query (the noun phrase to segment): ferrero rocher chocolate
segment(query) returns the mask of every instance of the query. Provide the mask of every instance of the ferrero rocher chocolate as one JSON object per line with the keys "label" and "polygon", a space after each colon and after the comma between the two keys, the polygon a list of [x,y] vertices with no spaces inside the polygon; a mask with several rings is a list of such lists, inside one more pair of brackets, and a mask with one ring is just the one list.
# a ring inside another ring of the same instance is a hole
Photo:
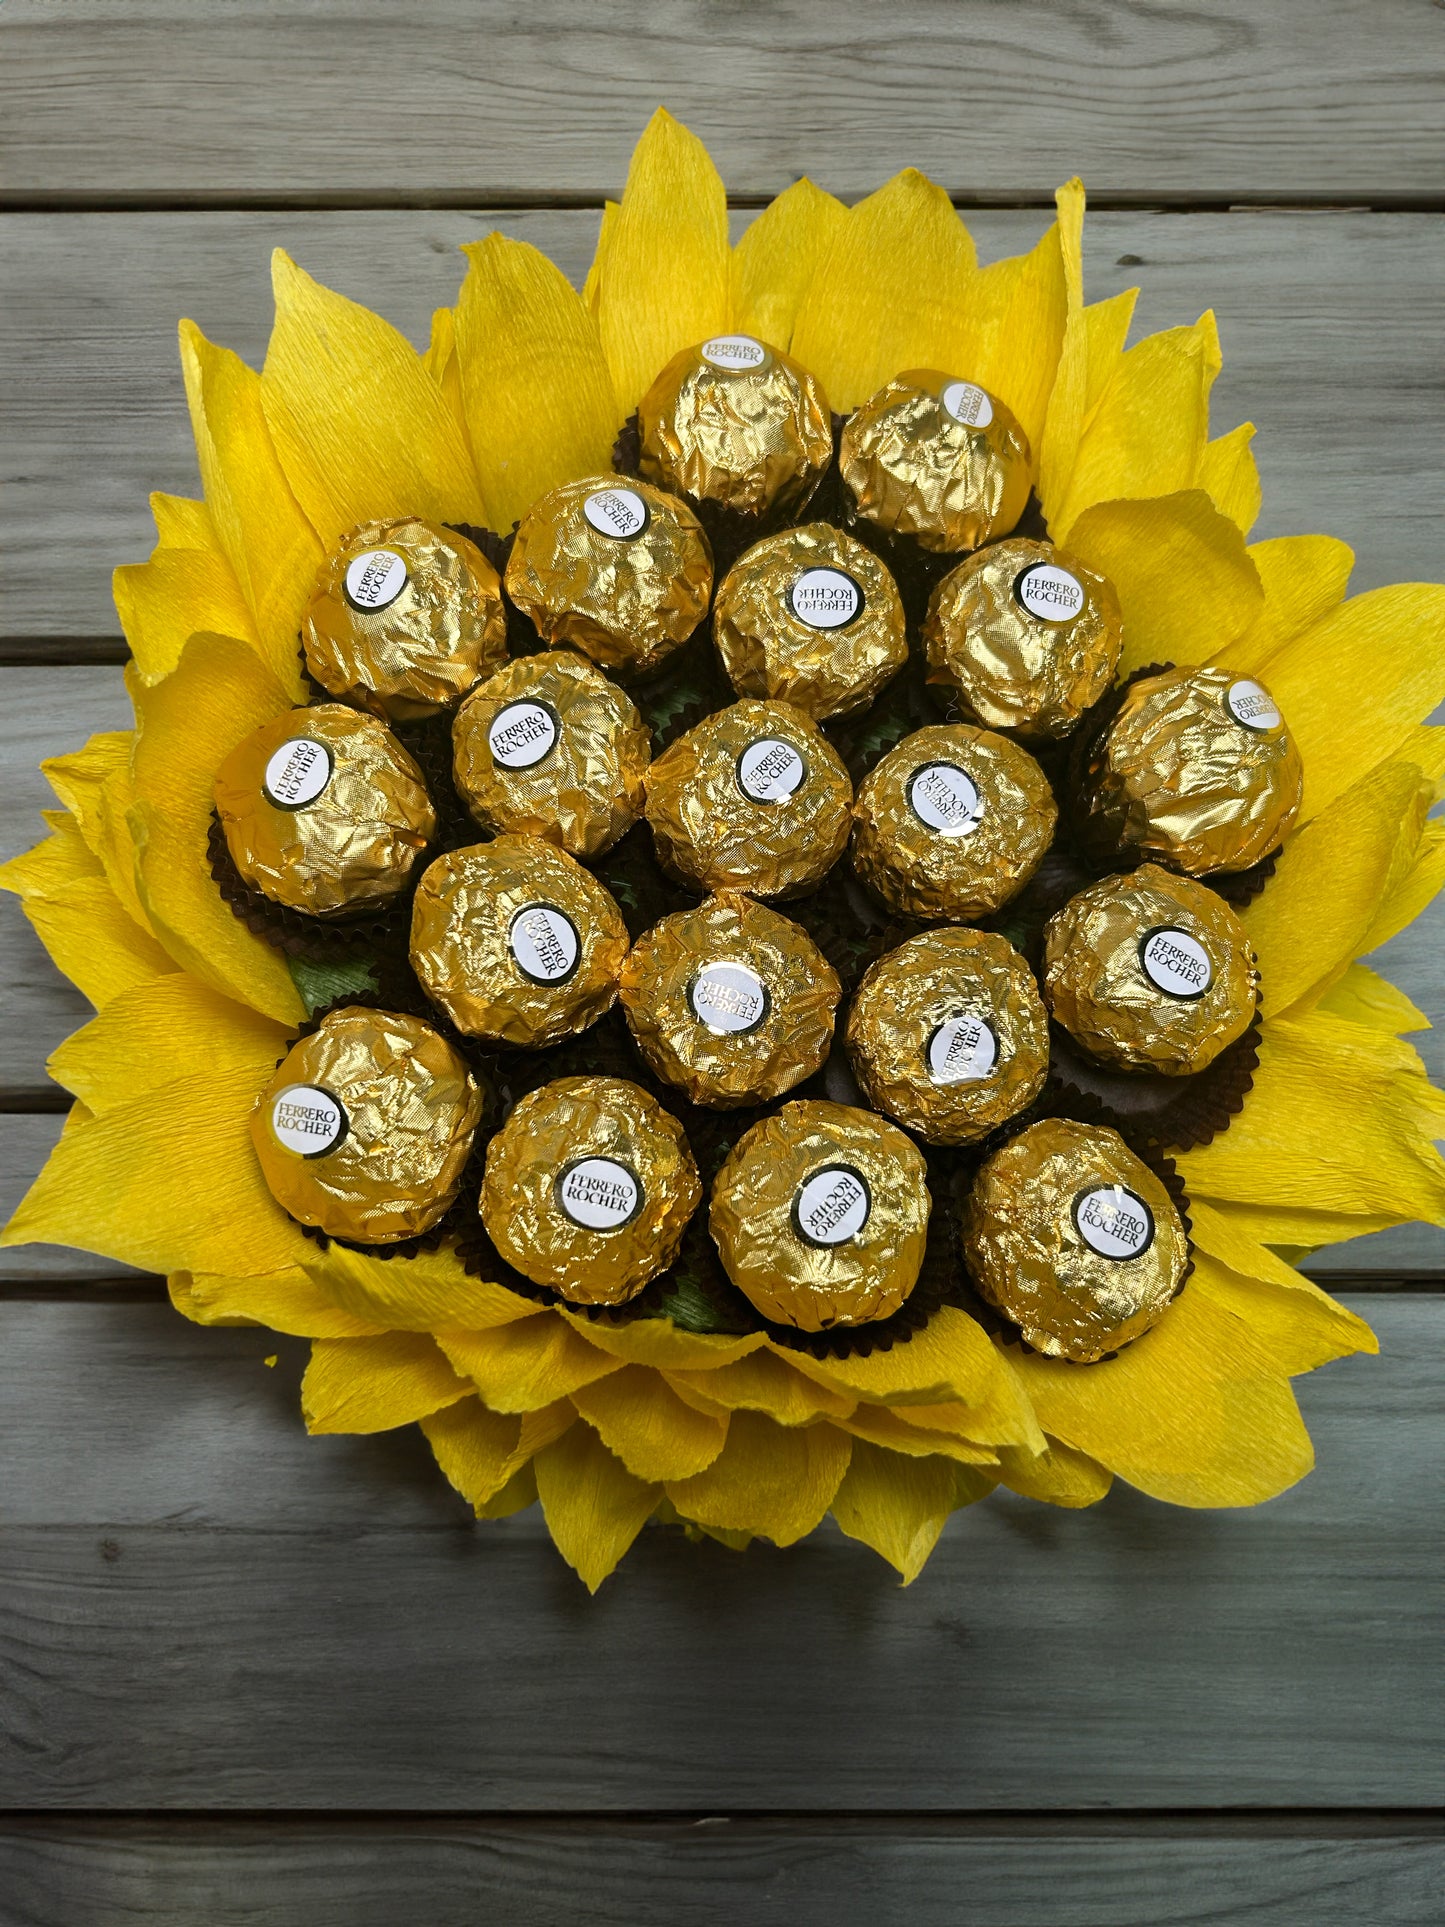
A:
{"label": "ferrero rocher chocolate", "polygon": [[646,812],[660,864],[688,887],[701,891],[735,888],[754,896],[784,897],[811,889],[842,855],[849,835],[852,786],[841,758],[809,717],[789,703],[743,700],[706,718],[653,762],[646,779]]}
{"label": "ferrero rocher chocolate", "polygon": [[1117,1069],[1185,1076],[1203,1069],[1246,1029],[1255,1011],[1259,979],[1247,932],[1229,905],[1207,886],[1147,863],[1133,873],[1106,877],[1078,894],[1053,915],[1046,928],[1044,991],[1051,1013],[1088,1053]]}
{"label": "ferrero rocher chocolate", "polygon": [[1030,490],[1030,451],[1027,436],[1007,405],[976,384],[937,370],[915,369],[898,375],[853,413],[842,431],[840,473],[859,515],[881,530],[914,538],[924,550],[941,553],[976,548],[1013,528],[1024,511]]}
{"label": "ferrero rocher chocolate", "polygon": [[821,1100],[797,1100],[748,1129],[726,1159],[713,1186],[709,1227],[730,1279],[765,1319],[813,1332],[886,1318],[898,1310],[913,1290],[922,1264],[931,1203],[922,1153],[897,1127],[865,1110]]}
{"label": "ferrero rocher chocolate", "polygon": [[963,1215],[963,1249],[972,1277],[982,1295],[1018,1327],[1026,1344],[1050,1356],[1091,1364],[1137,1338],[1157,1322],[1184,1280],[1189,1252],[1183,1221],[1162,1182],[1110,1128],[1051,1118],[1032,1125],[987,1159],[976,1178]]}
{"label": "ferrero rocher chocolate", "polygon": [[862,785],[855,800],[852,860],[855,871],[893,910],[930,920],[974,921],[998,909],[1030,879],[1049,847],[1057,819],[1057,805],[1043,772],[1028,753],[1004,737],[967,725],[936,725],[910,734],[878,763]]}
{"label": "ferrero rocher chocolate", "polygon": [[510,835],[441,856],[424,872],[414,897],[411,936],[412,964],[426,992],[462,1032],[497,1043],[536,1049],[586,1029],[612,1006],[630,939],[620,913],[608,891],[571,857],[538,839]]}
{"label": "ferrero rocher chocolate", "polygon": [[860,543],[824,522],[782,531],[754,545],[734,565],[719,588],[714,610],[714,638],[726,672],[739,695],[787,700],[818,720],[864,708],[907,660],[904,611],[888,568]]}
{"label": "ferrero rocher chocolate", "polygon": [[1088,758],[1083,834],[1094,854],[1152,858],[1195,876],[1248,869],[1278,848],[1298,814],[1302,792],[1302,761],[1282,715],[1264,685],[1218,668],[1184,668],[1143,678],[1126,691],[1117,715]]}
{"label": "ferrero rocher chocolate", "polygon": [[681,1125],[647,1093],[627,1080],[588,1076],[559,1079],[523,1096],[488,1146],[480,1202],[482,1222],[498,1251],[521,1275],[579,1305],[619,1305],[631,1299],[671,1263],[684,1231],[703,1194]]}
{"label": "ferrero rocher chocolate", "polygon": [[1022,956],[1000,935],[971,929],[947,928],[925,932],[900,946],[869,968],[855,996],[848,1019],[847,1046],[855,1074],[867,1100],[933,1144],[960,1145],[976,1141],[1029,1105],[1043,1085],[1049,1062],[1047,1017],[1034,980]]}
{"label": "ferrero rocher chocolate", "polygon": [[516,659],[473,691],[452,720],[453,772],[457,789],[481,828],[545,838],[576,858],[592,858],[606,851],[641,817],[645,804],[644,780],[650,756],[650,733],[630,698],[589,663],[567,650]]}
{"label": "ferrero rocher chocolate", "polygon": [[702,527],[686,504],[654,487],[609,476],[596,476],[557,487],[532,507],[520,523],[505,574],[506,592],[549,644],[573,646],[618,674],[646,674],[686,640],[706,613],[712,589],[712,554]]}
{"label": "ferrero rocher chocolate", "polygon": [[506,618],[498,573],[478,548],[464,537],[416,517],[364,524],[348,533],[322,567],[301,629],[306,662],[313,678],[334,695],[396,722],[435,715],[506,661]]}
{"label": "ferrero rocher chocolate", "polygon": [[1107,578],[1050,544],[1018,536],[989,546],[954,569],[933,590],[923,631],[931,681],[953,686],[967,714],[989,728],[1013,731],[1030,741],[1065,737],[1111,685],[1122,647],[1122,621],[1117,595]]}
{"label": "ferrero rocher chocolate", "polygon": [[296,1042],[262,1092],[250,1119],[250,1131],[266,1183],[279,1204],[296,1220],[353,1243],[389,1244],[421,1234],[439,1222],[456,1196],[482,1110],[482,1093],[457,1052],[432,1026],[414,1017],[369,1008],[344,1008],[325,1017],[316,1031]]}
{"label": "ferrero rocher chocolate", "polygon": [[408,886],[416,860],[436,833],[436,817],[419,768],[379,719],[343,704],[326,704],[278,715],[241,742],[222,763],[214,782],[214,798],[231,857],[242,878],[274,902],[315,917],[343,918],[385,905]]}
{"label": "ferrero rocher chocolate", "polygon": [[817,380],[789,356],[745,334],[720,335],[675,355],[638,404],[642,477],[696,500],[754,517],[798,512],[812,495],[832,457],[831,419],[827,400]]}
{"label": "ferrero rocher chocolate", "polygon": [[828,1053],[841,988],[836,974],[806,932],[790,920],[739,894],[724,892],[691,909],[661,919],[633,947],[621,971],[621,1002],[638,1049],[656,1074],[700,1104],[725,1108],[774,1100],[820,1068]]}

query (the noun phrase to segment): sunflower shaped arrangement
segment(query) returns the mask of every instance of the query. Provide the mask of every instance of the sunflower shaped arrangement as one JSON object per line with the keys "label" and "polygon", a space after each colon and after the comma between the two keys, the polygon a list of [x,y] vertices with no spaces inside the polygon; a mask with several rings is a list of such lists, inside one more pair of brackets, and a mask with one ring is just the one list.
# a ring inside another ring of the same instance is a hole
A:
{"label": "sunflower shaped arrangement", "polygon": [[153,496],[158,547],[116,576],[136,725],[51,760],[50,836],[3,872],[53,956],[98,1011],[50,1060],[75,1108],[5,1240],[74,1244],[167,1276],[176,1308],[199,1323],[251,1323],[312,1340],[302,1408],[315,1433],[421,1426],[443,1473],[482,1518],[540,1504],[561,1553],[595,1589],[650,1519],[725,1542],[796,1542],[828,1516],[913,1579],[952,1512],[1001,1486],[1068,1508],[1099,1500],[1114,1477],[1186,1507],[1251,1505],[1293,1484],[1312,1462],[1289,1379],[1374,1338],[1290,1262],[1316,1246],[1415,1218],[1445,1222],[1444,1105],[1403,1036],[1423,1017],[1360,959],[1418,914],[1445,878],[1445,838],[1426,817],[1445,764],[1445,589],[1404,585],[1345,600],[1351,552],[1324,535],[1248,542],[1261,497],[1247,426],[1210,438],[1213,317],[1125,346],[1134,297],[1084,303],[1078,183],[1032,253],[983,267],[944,192],[908,171],[851,209],[800,180],[730,244],[724,189],[700,144],[662,112],[644,134],[580,294],[534,249],[494,234],[471,247],[456,306],[437,312],[426,353],[277,254],[275,330],[260,374],[183,322],[180,342],[204,499]]}

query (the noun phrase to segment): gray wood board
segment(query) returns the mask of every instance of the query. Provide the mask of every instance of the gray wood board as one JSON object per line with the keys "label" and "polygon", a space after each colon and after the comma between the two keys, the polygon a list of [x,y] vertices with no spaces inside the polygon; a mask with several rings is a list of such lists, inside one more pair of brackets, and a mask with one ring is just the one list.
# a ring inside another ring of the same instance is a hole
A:
{"label": "gray wood board", "polygon": [[1356,1301],[1382,1332],[1382,1358],[1339,1362],[1300,1382],[1320,1466],[1299,1488],[1259,1510],[1190,1514],[1121,1490],[1081,1515],[998,1496],[954,1519],[926,1573],[906,1592],[872,1555],[828,1530],[801,1548],[733,1553],[652,1528],[594,1602],[543,1544],[537,1514],[475,1526],[429,1471],[413,1434],[360,1443],[355,1493],[339,1492],[339,1467],[273,1409],[294,1387],[294,1350],[268,1375],[264,1333],[199,1331],[183,1346],[154,1306],[5,1307],[0,1378],[45,1425],[6,1491],[13,1522],[0,1581],[0,1633],[12,1687],[0,1754],[0,1801],[21,1808],[625,1812],[1427,1806],[1439,1799],[1440,1676],[1432,1602],[1440,1584],[1441,1300],[1407,1294]]}
{"label": "gray wood board", "polygon": [[9,196],[32,203],[341,198],[384,205],[616,194],[634,141],[660,101],[706,138],[733,194],[765,197],[801,171],[848,196],[867,192],[883,173],[915,163],[965,199],[1036,199],[1078,167],[1100,192],[1156,201],[1354,200],[1438,197],[1445,150],[1439,21],[1417,0],[1326,0],[1306,9],[1278,0],[1214,0],[1205,8],[1165,8],[1130,0],[1092,5],[940,0],[726,8],[685,0],[653,6],[539,0],[521,12],[499,0],[435,0],[423,10],[369,0],[302,7],[266,0],[199,9],[185,0],[11,0],[4,13],[4,175]]}
{"label": "gray wood board", "polygon": [[[14,215],[0,219],[0,275],[11,294],[0,317],[0,383],[11,397],[3,463],[10,533],[0,634],[13,639],[85,639],[119,634],[109,592],[114,564],[145,559],[154,539],[146,502],[151,489],[191,494],[198,488],[175,345],[176,319],[185,314],[259,366],[270,325],[269,249],[282,244],[319,277],[378,308],[421,343],[433,308],[454,300],[463,267],[455,245],[497,227],[544,247],[579,281],[596,240],[595,212],[472,213],[447,210],[411,213]],[[1445,491],[1445,403],[1435,358],[1436,321],[1445,296],[1445,252],[1430,216],[1286,213],[1184,214],[1100,213],[1088,223],[1089,288],[1096,298],[1139,283],[1141,331],[1190,321],[1211,304],[1220,316],[1226,366],[1214,393],[1217,431],[1254,418],[1266,499],[1259,535],[1322,529],[1351,541],[1360,556],[1355,588],[1438,573],[1438,504]],[[985,258],[1031,245],[1045,216],[991,212],[972,217]]]}

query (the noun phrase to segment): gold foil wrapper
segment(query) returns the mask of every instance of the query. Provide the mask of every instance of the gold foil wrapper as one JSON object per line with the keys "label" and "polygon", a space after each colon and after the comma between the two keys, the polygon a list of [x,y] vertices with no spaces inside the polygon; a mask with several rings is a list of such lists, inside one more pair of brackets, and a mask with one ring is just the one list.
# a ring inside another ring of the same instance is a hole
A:
{"label": "gold foil wrapper", "polygon": [[561,485],[534,505],[520,523],[505,574],[506,593],[550,645],[571,645],[618,675],[643,675],[654,669],[692,634],[706,613],[711,596],[713,572],[711,549],[698,519],[684,503],[654,487],[613,476],[600,476]]}
{"label": "gold foil wrapper", "polygon": [[1217,668],[1184,668],[1143,678],[1126,691],[1117,715],[1088,760],[1084,835],[1095,852],[1149,858],[1195,876],[1248,869],[1278,848],[1297,817],[1302,795],[1302,760],[1278,708],[1262,684]]}
{"label": "gold foil wrapper", "polygon": [[822,878],[842,854],[849,836],[852,786],[844,763],[811,719],[789,703],[743,700],[704,719],[653,763],[646,779],[646,813],[660,863],[688,887],[703,892],[733,888],[761,897],[785,897],[807,891]]}
{"label": "gold foil wrapper", "polygon": [[452,726],[454,782],[474,819],[484,829],[544,838],[581,860],[596,857],[611,847],[643,815],[651,736],[631,699],[589,663],[569,652],[559,651],[518,659],[473,691],[456,714]]}
{"label": "gold foil wrapper", "polygon": [[414,517],[364,524],[349,532],[322,567],[302,627],[303,648],[310,675],[333,695],[393,721],[417,720],[436,714],[506,662],[506,616],[497,571],[474,544],[454,532]]}
{"label": "gold foil wrapper", "polygon": [[726,672],[738,695],[789,701],[816,719],[848,714],[866,706],[907,661],[904,611],[893,578],[883,563],[858,541],[825,523],[813,523],[771,536],[749,548],[723,579],[714,608],[714,638]]}
{"label": "gold foil wrapper", "polygon": [[791,357],[748,336],[726,334],[678,353],[663,370],[639,403],[640,467],[644,479],[691,498],[751,516],[799,512],[813,493],[832,458],[831,418],[827,400],[818,381]]}
{"label": "gold foil wrapper", "polygon": [[1147,863],[1133,873],[1108,877],[1078,893],[1051,918],[1045,932],[1044,991],[1051,1013],[1088,1053],[1117,1069],[1185,1076],[1202,1070],[1247,1029],[1255,1010],[1260,980],[1246,930],[1229,905],[1207,886]]}
{"label": "gold foil wrapper", "polygon": [[1006,738],[968,725],[937,725],[918,730],[890,751],[866,778],[855,800],[852,860],[855,871],[894,911],[934,921],[974,921],[995,912],[1031,878],[1051,844],[1058,811],[1049,783],[1033,757]]}
{"label": "gold foil wrapper", "polygon": [[429,865],[415,892],[411,933],[411,962],[426,992],[462,1032],[499,1044],[536,1049],[586,1029],[613,1005],[629,940],[623,918],[608,891],[571,857],[538,839],[505,835],[489,843],[450,852]]}
{"label": "gold foil wrapper", "polygon": [[722,1108],[772,1101],[818,1070],[828,1055],[841,988],[838,977],[806,932],[791,920],[730,891],[658,922],[633,947],[622,969],[621,999],[630,1030],[645,1060],[660,1078],[684,1091],[694,1103]]}
{"label": "gold foil wrapper", "polygon": [[1026,507],[1030,488],[1030,447],[1025,433],[1007,405],[975,384],[934,369],[915,369],[900,374],[854,412],[842,430],[840,472],[860,516],[886,532],[912,537],[925,550],[942,553],[976,548],[1013,529]]}
{"label": "gold foil wrapper", "polygon": [[670,1264],[703,1191],[681,1125],[647,1093],[628,1081],[601,1076],[558,1079],[522,1097],[488,1147],[479,1207],[484,1226],[500,1254],[524,1277],[580,1305],[619,1305],[632,1298]]}
{"label": "gold foil wrapper", "polygon": [[931,682],[953,686],[967,714],[985,727],[1015,732],[1026,740],[1049,741],[1065,737],[1111,686],[1122,647],[1122,620],[1117,595],[1108,579],[1050,543],[1017,537],[991,545],[953,569],[933,590],[923,631]]}
{"label": "gold foil wrapper", "polygon": [[1032,1125],[985,1161],[973,1185],[963,1216],[963,1251],[975,1283],[984,1297],[1017,1326],[1026,1344],[1051,1357],[1091,1364],[1138,1338],[1158,1321],[1183,1282],[1190,1254],[1183,1223],[1162,1181],[1108,1128],[1052,1118]]}
{"label": "gold foil wrapper", "polygon": [[1032,975],[1022,956],[1000,934],[948,927],[922,933],[871,965],[853,999],[846,1034],[848,1051],[859,1085],[870,1102],[931,1143],[956,1146],[975,1142],[1028,1106],[1044,1085],[1049,1061],[1047,1016]]}
{"label": "gold foil wrapper", "polygon": [[867,1111],[822,1100],[796,1100],[751,1127],[728,1154],[713,1187],[709,1227],[728,1275],[764,1319],[812,1332],[883,1319],[895,1313],[913,1292],[923,1260],[931,1204],[923,1155],[899,1128]]}
{"label": "gold foil wrapper", "polygon": [[436,817],[418,766],[378,719],[342,704],[326,704],[279,714],[239,744],[223,762],[215,778],[214,796],[230,855],[241,877],[273,901],[314,917],[339,918],[384,906],[407,886],[417,860],[436,833]]}
{"label": "gold foil wrapper", "polygon": [[367,1244],[390,1244],[419,1235],[438,1223],[455,1199],[483,1108],[481,1092],[458,1053],[432,1026],[414,1017],[374,1009],[344,1008],[325,1017],[317,1030],[295,1043],[261,1094],[250,1120],[250,1131],[265,1181],[279,1204],[295,1219],[340,1239]]}

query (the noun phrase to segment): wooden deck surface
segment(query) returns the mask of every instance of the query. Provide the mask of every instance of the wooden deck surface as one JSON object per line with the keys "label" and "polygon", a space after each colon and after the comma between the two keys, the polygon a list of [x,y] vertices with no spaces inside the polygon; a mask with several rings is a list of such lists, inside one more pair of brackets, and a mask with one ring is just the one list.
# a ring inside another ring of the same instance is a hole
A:
{"label": "wooden deck surface", "polygon": [[[959,1516],[911,1590],[839,1534],[738,1556],[652,1531],[594,1602],[552,1554],[535,1516],[476,1527],[415,1434],[307,1440],[296,1407],[303,1346],[254,1331],[198,1331],[170,1313],[158,1282],[75,1252],[29,1247],[0,1266],[0,1927],[461,1927],[461,1922],[1113,1927],[1235,1921],[1293,1927],[1438,1921],[1444,1884],[1439,1642],[1445,1233],[1413,1226],[1330,1252],[1316,1267],[1381,1333],[1382,1357],[1335,1363],[1300,1385],[1320,1464],[1303,1486],[1258,1511],[1191,1515],[1122,1490],[1080,1515],[1001,1495]],[[1267,534],[1325,528],[1357,549],[1356,587],[1442,575],[1445,10],[1424,0],[1204,0],[1198,4],[690,0],[606,5],[142,0],[11,0],[0,12],[0,480],[0,859],[35,840],[39,758],[128,721],[109,571],[149,552],[148,490],[196,491],[173,334],[182,313],[255,360],[269,325],[265,254],[279,240],[319,277],[380,308],[417,339],[460,276],[455,244],[497,227],[533,240],[579,276],[638,130],[660,98],[709,141],[736,197],[735,223],[800,171],[851,197],[912,161],[965,204],[986,259],[1031,240],[1056,180],[1080,170],[1094,193],[1086,259],[1092,295],[1139,283],[1143,329],[1218,312],[1225,354],[1215,424],[1256,419]],[[88,1012],[0,898],[0,1215],[16,1202],[64,1121],[45,1056]],[[1439,905],[1378,962],[1445,1026],[1445,915]],[[1445,1080],[1445,1029],[1416,1041]]]}

